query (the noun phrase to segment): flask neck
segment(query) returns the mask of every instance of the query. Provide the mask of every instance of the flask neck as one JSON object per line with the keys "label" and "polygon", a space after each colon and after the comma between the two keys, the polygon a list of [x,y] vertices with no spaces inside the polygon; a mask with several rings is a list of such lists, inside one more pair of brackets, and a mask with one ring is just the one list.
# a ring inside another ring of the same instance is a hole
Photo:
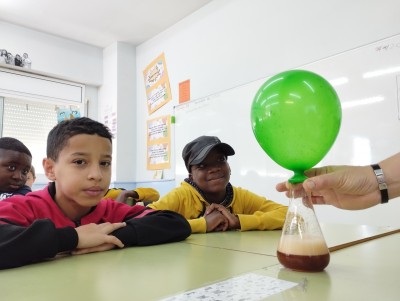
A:
{"label": "flask neck", "polygon": [[303,206],[312,209],[314,212],[314,209],[311,198],[311,193],[307,192],[302,188],[300,189],[298,185],[296,189],[290,189],[289,195],[290,195],[289,203],[289,207],[294,206]]}

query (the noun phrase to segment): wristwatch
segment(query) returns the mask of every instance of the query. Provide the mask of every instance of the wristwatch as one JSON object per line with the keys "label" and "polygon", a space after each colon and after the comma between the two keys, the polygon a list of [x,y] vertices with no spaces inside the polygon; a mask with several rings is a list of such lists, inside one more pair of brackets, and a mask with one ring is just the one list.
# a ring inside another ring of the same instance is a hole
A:
{"label": "wristwatch", "polygon": [[389,199],[388,193],[387,186],[384,176],[383,171],[379,165],[380,164],[372,164],[371,167],[372,167],[377,179],[378,184],[381,195],[381,203],[387,203]]}

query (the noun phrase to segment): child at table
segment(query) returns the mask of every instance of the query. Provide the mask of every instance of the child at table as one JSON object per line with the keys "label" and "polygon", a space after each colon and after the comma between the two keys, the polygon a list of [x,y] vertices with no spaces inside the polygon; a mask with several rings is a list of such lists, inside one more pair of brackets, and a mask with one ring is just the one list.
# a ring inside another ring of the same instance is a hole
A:
{"label": "child at table", "polygon": [[15,195],[24,195],[31,191],[30,187],[26,185],[28,174],[31,168],[32,156],[28,148],[19,140],[11,137],[2,137],[0,140],[0,201]]}
{"label": "child at table", "polygon": [[144,246],[184,240],[191,233],[189,224],[181,215],[170,211],[158,211],[138,205],[131,206],[108,199],[101,200],[109,187],[111,176],[112,146],[112,136],[108,128],[100,123],[85,117],[60,122],[50,131],[47,141],[47,156],[43,161],[43,168],[47,177],[51,182],[44,189],[29,193],[25,196],[14,196],[0,202],[0,268],[11,268],[54,257],[60,253],[68,252],[79,254],[109,250],[117,247]]}
{"label": "child at table", "polygon": [[265,230],[282,229],[287,210],[286,206],[276,203],[242,188],[233,186],[229,183],[231,171],[226,157],[236,154],[230,145],[220,141],[216,136],[201,136],[187,144],[184,148],[182,154],[189,175],[180,186],[174,189],[159,200],[147,206],[156,209],[171,210],[179,213],[188,219],[193,233],[199,233],[232,230],[237,229],[242,231],[253,230]]}

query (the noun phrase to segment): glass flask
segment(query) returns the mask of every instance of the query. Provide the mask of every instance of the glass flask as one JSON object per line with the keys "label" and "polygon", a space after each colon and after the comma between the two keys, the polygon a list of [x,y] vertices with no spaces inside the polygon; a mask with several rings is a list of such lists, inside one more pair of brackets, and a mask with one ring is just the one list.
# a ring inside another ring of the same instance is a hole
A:
{"label": "glass flask", "polygon": [[281,237],[277,251],[277,256],[280,263],[285,267],[294,270],[310,272],[315,272],[324,270],[329,263],[330,259],[329,251],[316,216],[314,210],[311,198],[303,189],[299,189],[300,184],[296,189],[290,188],[290,201]]}

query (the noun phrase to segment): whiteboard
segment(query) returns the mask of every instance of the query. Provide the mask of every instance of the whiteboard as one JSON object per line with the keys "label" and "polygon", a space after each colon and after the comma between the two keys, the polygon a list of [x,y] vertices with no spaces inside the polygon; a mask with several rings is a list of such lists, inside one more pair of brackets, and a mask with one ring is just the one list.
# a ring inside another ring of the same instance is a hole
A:
{"label": "whiteboard", "polygon": [[[337,139],[329,152],[318,165],[365,165],[377,162],[400,150],[400,112],[399,108],[400,88],[400,34],[377,42],[354,49],[303,66],[292,68],[312,71],[321,75],[333,85],[339,96],[342,107],[342,124]],[[293,172],[283,169],[266,155],[258,144],[253,134],[250,119],[250,110],[253,99],[261,85],[274,73],[266,77],[219,93],[178,105],[174,109],[175,121],[174,136],[175,140],[176,186],[188,175],[181,155],[183,147],[190,141],[202,135],[212,135],[231,145],[237,154],[227,159],[232,171],[231,180],[232,185],[243,187],[282,204],[288,204],[288,200],[284,194],[276,192],[275,185],[279,182],[287,180]],[[400,201],[396,200],[384,205],[361,211],[347,211],[328,206],[315,206],[319,222],[337,222],[353,224],[364,224],[384,226],[400,226]]]}

